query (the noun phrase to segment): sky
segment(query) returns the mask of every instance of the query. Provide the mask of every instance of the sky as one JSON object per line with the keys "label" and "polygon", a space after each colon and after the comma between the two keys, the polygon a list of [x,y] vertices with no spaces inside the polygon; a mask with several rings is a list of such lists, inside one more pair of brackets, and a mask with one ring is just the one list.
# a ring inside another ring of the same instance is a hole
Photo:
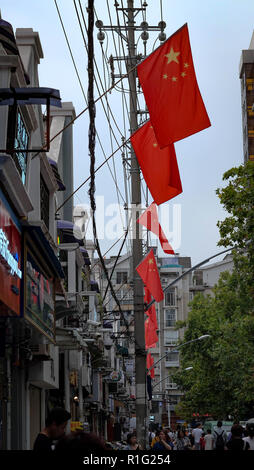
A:
{"label": "sky", "polygon": [[[162,212],[168,215],[169,222],[163,229],[169,238],[173,227],[173,205],[181,208],[181,240],[177,251],[183,256],[191,256],[193,265],[223,249],[217,246],[219,235],[216,221],[225,219],[226,214],[220,204],[215,190],[225,184],[222,180],[223,173],[230,168],[243,163],[242,124],[239,70],[240,57],[242,49],[248,49],[253,31],[254,0],[162,0],[163,19],[167,25],[165,32],[169,36],[187,22],[189,30],[194,65],[199,86],[212,126],[205,130],[175,144],[176,151],[183,189],[183,193],[162,207]],[[44,55],[39,66],[40,85],[59,89],[63,101],[72,101],[78,114],[86,105],[74,69],[58,16],[54,0],[2,0],[0,5],[2,18],[10,22],[14,28],[32,28],[39,33]],[[72,0],[58,0],[58,4],[85,92],[87,91],[87,57]],[[105,208],[125,199],[121,152],[118,152],[110,165],[112,173],[114,172],[123,198],[117,194],[114,182],[106,164],[96,175],[96,195],[105,197]],[[88,137],[88,112],[74,123],[74,188],[89,176]],[[117,139],[111,143],[108,123],[100,103],[97,104],[96,127],[106,156],[110,155],[118,146],[122,139],[120,133],[112,123]],[[128,122],[124,122],[122,115],[122,93],[114,89],[107,97],[122,134],[129,129]],[[147,19],[149,25],[157,25],[161,18],[160,0],[148,0]],[[94,0],[98,17],[108,26],[107,0]],[[96,29],[95,42],[95,55],[102,81],[104,77],[102,56]],[[107,56],[116,55],[112,38],[109,32],[104,42],[104,52]],[[88,192],[88,184],[77,193],[75,204],[89,203]],[[147,46],[147,51],[152,52],[158,33],[151,33]],[[97,141],[96,152],[96,167],[105,159]],[[106,251],[118,237],[114,240],[100,239],[102,251]],[[115,20],[114,0],[108,0],[113,20]],[[102,224],[106,225],[110,218],[99,212]],[[109,71],[105,68],[106,85],[110,85]],[[113,255],[117,254],[120,243],[108,254]],[[138,41],[138,52],[143,52],[142,40]],[[139,25],[143,19],[140,12],[136,20]],[[87,2],[81,1],[85,16]],[[140,0],[135,0],[135,5],[140,7]],[[128,88],[128,83],[124,80],[124,86]],[[142,104],[142,95],[138,96]],[[130,96],[126,93],[127,101]]]}

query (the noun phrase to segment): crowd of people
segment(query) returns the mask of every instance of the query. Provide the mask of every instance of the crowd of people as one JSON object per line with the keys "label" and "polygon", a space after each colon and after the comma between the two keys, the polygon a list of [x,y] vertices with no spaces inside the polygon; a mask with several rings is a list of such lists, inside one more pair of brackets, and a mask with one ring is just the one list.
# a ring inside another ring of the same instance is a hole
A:
{"label": "crowd of people", "polygon": [[150,446],[152,450],[163,450],[163,445],[165,450],[186,450],[207,451],[209,450],[224,451],[228,450],[233,451],[254,450],[254,423],[247,423],[245,430],[238,422],[234,423],[229,434],[223,428],[222,421],[218,421],[213,430],[209,429],[205,432],[201,423],[198,423],[194,429],[188,430],[179,426],[176,432],[174,432],[168,428],[155,433],[149,432]]}
{"label": "crowd of people", "polygon": [[[237,421],[233,425],[229,434],[223,428],[222,422],[218,421],[217,425],[213,430],[209,429],[205,432],[201,423],[198,423],[194,429],[187,429],[178,425],[176,432],[169,428],[164,428],[158,429],[155,433],[151,430],[148,437],[149,441],[149,448],[155,452],[187,451],[196,450],[236,451],[254,450],[254,422],[247,423],[245,430]],[[33,446],[35,451],[54,451],[58,452],[69,451],[105,451],[110,448],[104,441],[94,434],[85,432],[81,430],[65,435],[66,426],[71,416],[65,409],[57,408],[51,411],[47,418],[45,428],[38,435]],[[142,448],[137,439],[136,431],[127,435],[126,444],[122,449],[131,451],[146,450]]]}

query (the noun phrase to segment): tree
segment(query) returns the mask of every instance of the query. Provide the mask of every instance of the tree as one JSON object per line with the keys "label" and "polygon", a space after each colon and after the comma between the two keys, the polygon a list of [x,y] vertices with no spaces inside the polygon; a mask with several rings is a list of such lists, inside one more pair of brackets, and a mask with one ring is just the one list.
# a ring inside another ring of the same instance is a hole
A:
{"label": "tree", "polygon": [[[205,297],[201,294],[196,295],[191,304],[191,310],[187,321],[184,342],[208,333],[211,337],[202,341],[183,346],[181,358],[182,369],[191,365],[193,369],[187,373],[179,372],[174,376],[174,380],[184,392],[184,396],[177,408],[176,412],[187,419],[191,419],[193,413],[205,414],[209,413],[216,419],[231,415],[235,418],[243,418],[249,414],[254,404],[254,242],[254,164],[250,162],[238,168],[234,168],[225,173],[223,179],[228,181],[227,187],[216,190],[221,202],[230,215],[222,222],[218,222],[221,237],[219,245],[233,247],[234,270],[232,274],[223,272],[218,283],[213,290],[213,295]],[[242,249],[242,254],[238,248]]]}

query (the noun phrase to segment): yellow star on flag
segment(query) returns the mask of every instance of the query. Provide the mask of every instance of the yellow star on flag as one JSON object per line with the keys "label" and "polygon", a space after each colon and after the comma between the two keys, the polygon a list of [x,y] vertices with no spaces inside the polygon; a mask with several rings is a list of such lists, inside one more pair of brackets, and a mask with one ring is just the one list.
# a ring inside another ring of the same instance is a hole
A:
{"label": "yellow star on flag", "polygon": [[181,74],[182,77],[185,77],[186,75],[185,71],[184,73],[183,71]]}
{"label": "yellow star on flag", "polygon": [[180,54],[180,52],[175,52],[171,46],[171,49],[169,53],[164,56],[167,57],[168,60],[167,64],[169,64],[173,61],[177,63],[179,63],[179,62],[177,58]]}
{"label": "yellow star on flag", "polygon": [[188,63],[184,63],[184,67],[187,68],[189,67],[189,64]]}
{"label": "yellow star on flag", "polygon": [[[157,143],[153,143],[153,146],[156,147],[159,145]],[[151,261],[152,261],[152,260],[151,259]]]}
{"label": "yellow star on flag", "polygon": [[167,73],[166,75],[165,73],[163,76],[163,79],[167,79],[168,77]]}
{"label": "yellow star on flag", "polygon": [[153,259],[149,259],[148,262],[149,264],[153,264]]}
{"label": "yellow star on flag", "polygon": [[177,81],[177,77],[173,76],[172,79],[173,82],[176,82]]}

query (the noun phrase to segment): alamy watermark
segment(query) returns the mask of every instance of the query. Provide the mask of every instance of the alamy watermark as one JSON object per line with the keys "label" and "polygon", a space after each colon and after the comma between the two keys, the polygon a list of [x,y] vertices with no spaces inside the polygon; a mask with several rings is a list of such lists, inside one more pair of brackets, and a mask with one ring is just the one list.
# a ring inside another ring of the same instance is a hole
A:
{"label": "alamy watermark", "polygon": [[[135,222],[143,214],[146,208],[142,206],[131,205],[127,208],[120,204],[115,203],[109,204],[105,204],[105,200],[104,196],[96,196],[96,211],[95,216],[98,239],[112,241],[119,239],[125,232],[128,227],[128,236],[131,241],[137,237],[145,239],[146,228],[142,225]],[[175,251],[179,250],[181,243],[181,204],[171,204],[173,205],[164,204],[159,210],[159,222],[162,230]],[[74,235],[76,239],[93,239],[92,215],[90,205],[84,203],[75,207],[75,216]],[[152,230],[159,231],[157,224],[151,219]],[[156,240],[158,237],[150,231],[151,240]]]}

